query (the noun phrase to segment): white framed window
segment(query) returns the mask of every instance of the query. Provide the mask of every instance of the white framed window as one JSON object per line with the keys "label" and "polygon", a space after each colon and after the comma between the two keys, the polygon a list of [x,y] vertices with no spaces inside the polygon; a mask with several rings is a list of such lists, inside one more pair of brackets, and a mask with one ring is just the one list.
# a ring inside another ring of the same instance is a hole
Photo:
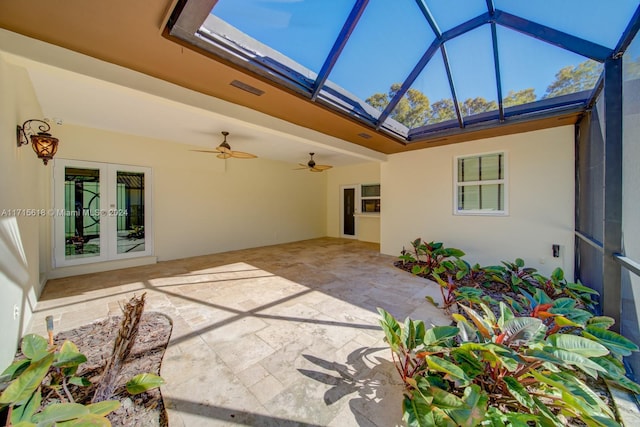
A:
{"label": "white framed window", "polygon": [[454,159],[454,215],[488,215],[503,216],[508,214],[507,167],[507,156],[505,152],[494,152],[482,154],[459,156]]}
{"label": "white framed window", "polygon": [[361,184],[361,194],[360,198],[361,204],[361,213],[380,213],[380,209],[381,205],[380,200],[380,184]]}
{"label": "white framed window", "polygon": [[58,267],[153,255],[152,227],[151,218],[152,207],[151,190],[151,169],[146,167],[60,159],[55,159],[53,168],[54,182],[53,236],[54,242],[54,265]]}

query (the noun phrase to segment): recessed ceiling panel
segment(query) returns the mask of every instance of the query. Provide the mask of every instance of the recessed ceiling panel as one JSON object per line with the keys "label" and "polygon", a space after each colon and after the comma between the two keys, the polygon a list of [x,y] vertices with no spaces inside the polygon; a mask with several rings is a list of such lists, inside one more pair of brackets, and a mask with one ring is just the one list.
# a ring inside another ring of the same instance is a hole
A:
{"label": "recessed ceiling panel", "polygon": [[490,25],[485,25],[477,29],[451,40],[445,44],[459,104],[463,117],[498,110],[496,77]]}
{"label": "recessed ceiling panel", "polygon": [[571,94],[586,90],[591,90],[596,83],[602,70],[602,65],[581,56],[511,30],[498,26],[497,30],[503,98],[505,108],[544,99]]}
{"label": "recessed ceiling panel", "polygon": [[320,70],[353,6],[353,1],[275,1],[253,0],[218,0],[211,13],[253,39],[275,50],[317,74]]}
{"label": "recessed ceiling panel", "polygon": [[537,0],[533,1],[495,0],[496,8],[532,21],[610,48],[614,48],[638,6],[637,0],[616,0],[612,1],[594,0]]}
{"label": "recessed ceiling panel", "polygon": [[437,25],[442,32],[449,30],[471,19],[488,12],[486,0],[424,0],[432,14]]}
{"label": "recessed ceiling panel", "polygon": [[417,6],[415,0],[396,0],[392,2],[381,0],[370,0],[357,26],[353,32],[329,77],[330,81],[345,89],[360,99],[365,100],[375,95],[387,94],[394,83],[403,83],[435,37],[424,17]]}

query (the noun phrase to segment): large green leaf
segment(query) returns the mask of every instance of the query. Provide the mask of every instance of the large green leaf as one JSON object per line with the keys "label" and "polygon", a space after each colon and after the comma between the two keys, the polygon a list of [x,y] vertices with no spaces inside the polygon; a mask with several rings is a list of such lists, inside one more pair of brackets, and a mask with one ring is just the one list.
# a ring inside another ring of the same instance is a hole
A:
{"label": "large green leaf", "polygon": [[538,409],[541,419],[536,423],[542,426],[550,426],[563,427],[564,425],[551,411],[547,406],[536,397],[533,398],[536,404],[536,408]]}
{"label": "large green leaf", "polygon": [[606,316],[596,316],[594,317],[593,317],[587,321],[587,326],[589,326],[604,329],[608,329],[615,324],[615,320],[613,318]]}
{"label": "large green leaf", "polygon": [[504,330],[504,327],[505,323],[514,318],[515,316],[512,311],[507,305],[500,301],[499,305],[499,309],[500,315],[498,321],[498,325],[501,330]]}
{"label": "large green leaf", "polygon": [[48,347],[48,343],[46,339],[38,335],[33,334],[29,334],[24,336],[21,342],[21,350],[24,355],[28,358],[35,361],[40,359],[46,356]]}
{"label": "large green leaf", "polygon": [[481,374],[485,373],[485,364],[481,362],[477,356],[473,352],[467,351],[463,349],[458,348],[453,350],[450,354],[451,356],[456,362],[465,372],[470,378],[474,378]]}
{"label": "large green leaf", "polygon": [[503,380],[507,386],[509,393],[513,396],[515,400],[523,406],[532,411],[533,411],[536,405],[534,400],[525,387],[520,384],[514,377],[504,376]]}
{"label": "large green leaf", "polygon": [[598,342],[606,347],[614,354],[621,356],[629,356],[633,352],[638,350],[638,346],[630,340],[615,332],[600,328],[591,326],[588,326],[583,332],[583,336],[584,336]]}
{"label": "large green leaf", "polygon": [[580,309],[568,307],[553,307],[548,310],[551,314],[561,315],[572,321],[581,325],[585,325],[588,320],[593,316],[590,312]]}
{"label": "large green leaf", "polygon": [[603,372],[604,368],[592,361],[588,358],[573,352],[553,347],[545,347],[545,351],[548,351],[560,359],[567,365],[575,366],[583,371],[593,378],[597,378],[599,372]]}
{"label": "large green leaf", "polygon": [[427,356],[425,359],[430,369],[439,372],[444,373],[448,379],[458,382],[463,387],[469,384],[471,380],[464,371],[464,370],[455,364],[447,360],[437,356]]}
{"label": "large green leaf", "polygon": [[479,425],[481,421],[485,419],[489,398],[489,396],[477,384],[473,384],[470,386],[465,388],[462,399],[469,408],[469,412],[467,426],[472,427]]}
{"label": "large green leaf", "polygon": [[459,305],[467,314],[469,316],[483,338],[490,339],[494,334],[492,326],[474,310],[463,305]]}
{"label": "large green leaf", "polygon": [[411,397],[405,396],[403,400],[403,419],[406,423],[408,427],[439,427],[435,424],[431,404],[416,390],[414,390]]}
{"label": "large green leaf", "polygon": [[29,359],[21,359],[14,362],[5,369],[0,376],[0,384],[9,382],[14,379],[22,373],[29,365],[31,363]]}
{"label": "large green leaf", "polygon": [[[560,372],[555,375],[564,381],[564,383],[569,391],[570,395],[579,397],[585,401],[589,405],[593,408],[595,408],[613,419],[614,415],[609,406],[602,400],[598,394],[576,376],[569,372]],[[584,403],[579,403],[579,407],[585,407]]]}
{"label": "large green leaf", "polygon": [[62,345],[59,351],[53,364],[56,367],[65,368],[76,367],[81,364],[87,361],[86,356],[79,352],[77,346],[70,341],[66,340]]}
{"label": "large green leaf", "polygon": [[459,333],[459,328],[452,326],[437,326],[431,328],[427,330],[424,336],[424,345],[434,345],[442,343],[447,340],[454,337]]}
{"label": "large green leaf", "polygon": [[47,373],[53,361],[54,356],[53,353],[48,353],[46,356],[34,362],[16,379],[8,386],[0,396],[0,404],[20,404],[27,401],[40,385],[43,379]]}
{"label": "large green leaf", "polygon": [[114,411],[120,407],[120,402],[116,400],[107,400],[87,405],[86,406],[90,413],[101,416],[105,416]]}
{"label": "large green leaf", "polygon": [[30,397],[28,401],[24,405],[14,406],[11,415],[11,424],[17,424],[21,421],[31,421],[33,416],[40,406],[42,401],[42,396],[40,391],[36,390]]}
{"label": "large green leaf", "polygon": [[590,339],[575,335],[565,334],[552,334],[547,339],[547,343],[552,346],[576,353],[588,358],[606,356],[610,351],[604,346]]}
{"label": "large green leaf", "polygon": [[523,345],[527,345],[543,340],[546,329],[546,327],[540,319],[529,317],[515,317],[505,323],[503,330],[505,337],[503,341],[504,344],[512,344],[518,346]]}
{"label": "large green leaf", "polygon": [[59,422],[54,425],[57,427],[111,427],[111,423],[108,419],[98,415],[94,414],[85,414],[78,418],[69,421]]}
{"label": "large green leaf", "polygon": [[46,406],[43,411],[34,416],[34,421],[40,424],[56,423],[62,421],[74,419],[90,413],[88,409],[84,405],[76,403],[54,403]]}
{"label": "large green leaf", "polygon": [[377,308],[382,318],[379,322],[385,334],[386,339],[388,343],[393,351],[397,352],[401,341],[400,342],[401,329],[400,325],[393,316],[382,308]]}
{"label": "large green leaf", "polygon": [[433,397],[432,407],[433,406],[434,417],[438,426],[443,425],[448,425],[452,421],[454,422],[453,426],[462,426],[466,427],[470,425],[472,426],[475,424],[468,424],[472,412],[470,407],[461,399],[453,394],[439,388],[434,388],[430,389]]}
{"label": "large green leaf", "polygon": [[129,380],[126,384],[126,388],[128,392],[133,395],[141,393],[146,391],[160,386],[165,383],[164,379],[157,375],[150,373],[143,373],[135,376]]}
{"label": "large green leaf", "polygon": [[567,288],[568,288],[574,291],[584,293],[595,295],[599,295],[599,292],[593,289],[578,283],[572,283],[570,282],[566,283]]}

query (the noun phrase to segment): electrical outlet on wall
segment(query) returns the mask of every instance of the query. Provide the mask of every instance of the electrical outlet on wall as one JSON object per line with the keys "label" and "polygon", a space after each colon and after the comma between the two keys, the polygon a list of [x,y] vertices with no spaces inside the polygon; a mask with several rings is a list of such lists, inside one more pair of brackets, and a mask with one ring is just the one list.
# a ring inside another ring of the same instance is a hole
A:
{"label": "electrical outlet on wall", "polygon": [[13,319],[16,320],[19,318],[20,313],[20,309],[18,305],[16,304],[14,304],[13,309]]}

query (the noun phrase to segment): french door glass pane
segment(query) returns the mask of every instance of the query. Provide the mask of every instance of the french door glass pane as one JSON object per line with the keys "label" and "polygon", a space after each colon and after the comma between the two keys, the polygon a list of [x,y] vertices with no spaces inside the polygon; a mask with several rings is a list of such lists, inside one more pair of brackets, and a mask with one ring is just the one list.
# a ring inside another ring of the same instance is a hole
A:
{"label": "french door glass pane", "polygon": [[100,256],[100,222],[101,218],[100,205],[100,169],[65,167],[65,192],[64,196],[65,212],[65,259],[73,259]]}
{"label": "french door glass pane", "polygon": [[145,250],[144,208],[145,206],[144,194],[145,184],[144,179],[145,173],[117,171],[116,193],[117,203],[117,209],[115,213],[117,220],[117,254],[136,252],[140,252]]}

